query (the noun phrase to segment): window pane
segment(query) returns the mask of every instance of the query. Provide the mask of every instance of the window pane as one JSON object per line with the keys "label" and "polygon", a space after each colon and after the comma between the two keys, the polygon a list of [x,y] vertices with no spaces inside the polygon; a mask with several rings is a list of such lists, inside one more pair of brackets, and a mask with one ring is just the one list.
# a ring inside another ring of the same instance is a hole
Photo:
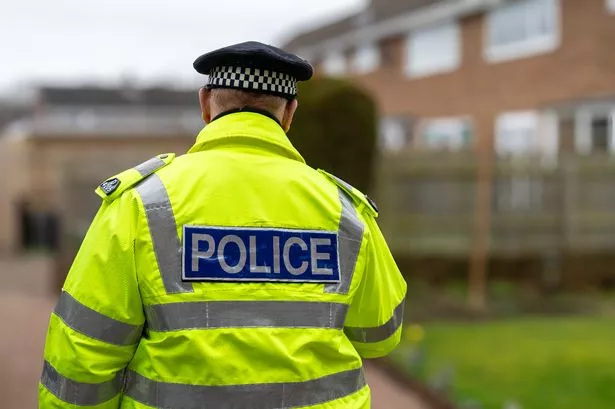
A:
{"label": "window pane", "polygon": [[373,44],[367,44],[361,46],[357,49],[354,57],[353,66],[354,70],[359,73],[365,73],[370,72],[376,69],[380,62],[380,54],[379,50],[377,46]]}
{"label": "window pane", "polygon": [[521,0],[508,3],[491,12],[488,19],[488,50],[492,52],[501,48],[525,46],[529,49],[547,48],[554,45],[557,34],[557,4],[558,0]]}
{"label": "window pane", "polygon": [[450,70],[455,68],[459,64],[460,54],[459,28],[457,23],[447,24],[447,25],[418,30],[410,34],[407,45],[408,69],[409,74],[414,75],[419,75]]}
{"label": "window pane", "polygon": [[328,54],[323,62],[323,69],[327,75],[335,76],[344,74],[346,70],[346,60],[344,55],[340,52],[332,52]]}
{"label": "window pane", "polygon": [[406,147],[410,144],[412,131],[411,130],[412,125],[410,117],[389,117],[381,120],[380,125],[380,144],[382,149],[389,151],[397,151]]}
{"label": "window pane", "polygon": [[523,3],[512,3],[501,8],[493,12],[491,27],[491,44],[494,45],[509,44],[523,38],[524,34]]}
{"label": "window pane", "polygon": [[467,119],[459,118],[451,118],[449,119],[443,119],[429,120],[424,122],[421,128],[421,137],[425,146],[431,149],[437,149],[458,150],[466,147],[471,143],[472,135],[472,129],[470,123]]}
{"label": "window pane", "polygon": [[495,148],[498,155],[509,155],[524,154],[530,152],[537,144],[538,122],[538,115],[533,112],[515,112],[500,115],[497,119]]}
{"label": "window pane", "polygon": [[546,1],[533,1],[528,3],[527,3],[522,17],[525,22],[525,30],[523,39],[526,40],[537,37],[548,35],[550,31],[549,17],[549,12]]}

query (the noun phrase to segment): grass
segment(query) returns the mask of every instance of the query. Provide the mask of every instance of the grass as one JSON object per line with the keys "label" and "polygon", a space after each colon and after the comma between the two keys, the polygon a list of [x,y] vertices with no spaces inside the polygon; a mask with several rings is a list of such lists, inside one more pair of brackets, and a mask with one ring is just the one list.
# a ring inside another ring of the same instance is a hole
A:
{"label": "grass", "polygon": [[534,318],[517,318],[491,322],[467,323],[430,323],[423,326],[409,326],[405,328],[402,344],[394,353],[391,362],[402,369],[440,389],[447,389],[450,398],[462,408],[501,409],[505,408],[556,409],[611,409],[615,407],[615,324],[612,317],[576,317]]}

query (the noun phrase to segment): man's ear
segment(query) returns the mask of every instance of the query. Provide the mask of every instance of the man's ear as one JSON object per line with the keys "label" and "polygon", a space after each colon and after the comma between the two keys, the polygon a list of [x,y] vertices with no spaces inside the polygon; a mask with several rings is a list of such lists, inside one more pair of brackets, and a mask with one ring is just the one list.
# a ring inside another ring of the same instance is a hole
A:
{"label": "man's ear", "polygon": [[199,91],[199,101],[202,113],[202,117],[206,124],[210,123],[212,118],[211,113],[211,104],[210,102],[211,90],[203,86]]}
{"label": "man's ear", "polygon": [[284,115],[282,122],[282,127],[286,133],[289,131],[296,111],[298,106],[298,100],[296,99],[291,100],[293,101],[289,101],[286,105]]}

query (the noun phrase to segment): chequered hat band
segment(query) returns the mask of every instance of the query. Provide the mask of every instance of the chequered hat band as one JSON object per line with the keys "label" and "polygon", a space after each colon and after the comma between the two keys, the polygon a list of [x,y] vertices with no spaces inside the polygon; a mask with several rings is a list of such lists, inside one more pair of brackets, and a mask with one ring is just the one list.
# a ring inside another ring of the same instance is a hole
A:
{"label": "chequered hat band", "polygon": [[297,80],[290,75],[269,70],[265,70],[252,68],[227,66],[215,67],[210,73],[208,81],[208,86],[241,89],[251,91],[271,93],[292,97],[296,96],[297,92]]}

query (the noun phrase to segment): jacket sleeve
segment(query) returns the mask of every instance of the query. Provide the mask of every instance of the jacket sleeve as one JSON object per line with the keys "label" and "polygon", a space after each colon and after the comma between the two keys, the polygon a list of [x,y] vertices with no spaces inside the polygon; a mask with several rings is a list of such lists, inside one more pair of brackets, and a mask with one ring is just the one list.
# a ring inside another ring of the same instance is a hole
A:
{"label": "jacket sleeve", "polygon": [[367,358],[376,358],[388,355],[399,344],[402,329],[405,300],[407,285],[397,266],[374,217],[370,215],[366,217],[366,261],[364,274],[352,301],[346,320],[344,331],[362,357]]}
{"label": "jacket sleeve", "polygon": [[135,270],[133,233],[138,219],[138,208],[128,194],[110,202],[104,202],[94,219],[70,270],[58,302],[51,316],[45,346],[43,371],[39,387],[39,409],[93,407],[97,409],[119,408],[123,371],[132,358],[141,336],[144,318]]}

